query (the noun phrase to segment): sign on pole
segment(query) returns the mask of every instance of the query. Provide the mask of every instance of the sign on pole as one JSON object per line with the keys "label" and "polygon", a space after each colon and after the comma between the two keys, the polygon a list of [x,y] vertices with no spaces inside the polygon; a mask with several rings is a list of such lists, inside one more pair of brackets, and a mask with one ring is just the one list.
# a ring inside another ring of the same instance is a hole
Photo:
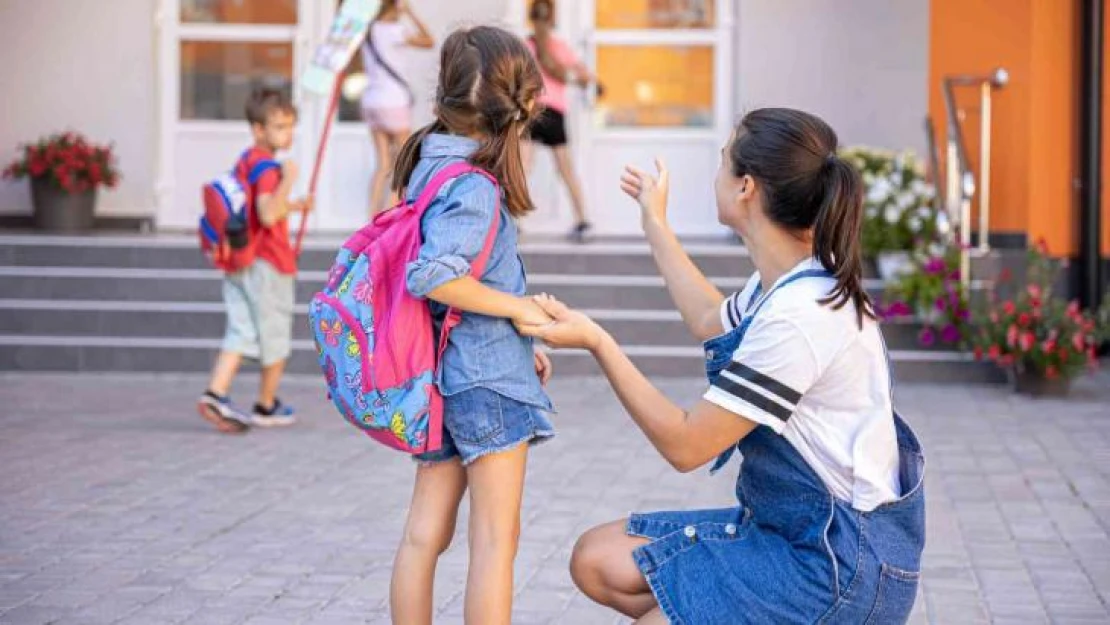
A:
{"label": "sign on pole", "polygon": [[370,23],[380,9],[380,0],[344,0],[341,5],[333,21],[326,39],[316,50],[302,78],[302,84],[308,91],[325,96],[331,94],[340,75],[365,39]]}

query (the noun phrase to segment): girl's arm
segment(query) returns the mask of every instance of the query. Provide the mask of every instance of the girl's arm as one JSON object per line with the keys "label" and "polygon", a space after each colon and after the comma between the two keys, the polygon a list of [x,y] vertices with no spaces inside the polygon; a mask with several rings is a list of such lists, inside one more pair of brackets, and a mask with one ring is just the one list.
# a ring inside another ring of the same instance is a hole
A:
{"label": "girl's arm", "polygon": [[484,285],[475,277],[473,264],[483,249],[501,205],[500,195],[496,187],[486,178],[476,175],[466,175],[456,179],[442,201],[434,201],[424,214],[422,226],[423,241],[417,258],[405,267],[406,287],[413,296],[430,299],[466,312],[510,319],[519,324],[546,324],[550,319],[533,300],[505,293]]}
{"label": "girl's arm", "polygon": [[661,455],[679,472],[689,472],[705,464],[744,437],[756,427],[756,423],[703,399],[690,410],[683,410],[652,385],[623,352],[613,338],[586,316],[549,297],[541,296],[537,298],[539,305],[556,320],[550,325],[520,327],[523,334],[540,338],[551,347],[584,347],[593,354],[625,409]]}
{"label": "girl's arm", "polygon": [[560,83],[566,83],[568,73],[567,68],[554,59],[549,46],[552,42],[553,37],[548,26],[541,24],[537,24],[533,36],[533,43],[537,62],[546,74]]}
{"label": "girl's arm", "polygon": [[469,274],[441,285],[429,292],[427,298],[462,311],[509,319],[520,325],[541,325],[550,321],[550,317],[531,299],[511,295],[486,286]]}
{"label": "girl's arm", "polygon": [[663,163],[656,159],[659,176],[658,181],[654,176],[628,165],[621,179],[621,189],[638,202],[642,209],[642,226],[652,251],[654,259],[672,298],[690,332],[698,339],[703,341],[718,335],[724,331],[720,316],[720,310],[724,297],[717,288],[710,283],[682,248],[681,244],[667,223],[666,217],[669,174]]}
{"label": "girl's arm", "polygon": [[418,29],[417,33],[407,37],[405,43],[409,46],[418,48],[429,49],[435,46],[435,40],[425,23],[418,17],[409,4],[406,2],[402,4],[402,13],[407,16]]}

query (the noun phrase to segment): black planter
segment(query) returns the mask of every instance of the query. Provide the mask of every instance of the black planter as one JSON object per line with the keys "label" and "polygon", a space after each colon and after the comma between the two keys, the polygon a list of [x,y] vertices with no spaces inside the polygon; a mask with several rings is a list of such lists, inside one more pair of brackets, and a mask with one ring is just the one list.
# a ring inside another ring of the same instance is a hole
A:
{"label": "black planter", "polygon": [[1011,369],[1009,375],[1013,387],[1016,393],[1038,397],[1065,397],[1070,393],[1071,378],[1060,377],[1053,379],[1049,379],[1038,373],[1026,370],[1018,371]]}
{"label": "black planter", "polygon": [[32,178],[31,183],[32,200],[35,226],[41,230],[56,232],[84,232],[90,230],[93,225],[96,200],[96,189],[70,194],[54,186],[46,180]]}

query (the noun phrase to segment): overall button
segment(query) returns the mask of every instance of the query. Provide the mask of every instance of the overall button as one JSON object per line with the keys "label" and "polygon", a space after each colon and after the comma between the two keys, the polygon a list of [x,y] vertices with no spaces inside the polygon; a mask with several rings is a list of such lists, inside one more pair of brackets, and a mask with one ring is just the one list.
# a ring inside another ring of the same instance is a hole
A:
{"label": "overall button", "polygon": [[715,350],[711,349],[710,349],[706,351],[706,360],[712,360],[714,359],[716,355]]}
{"label": "overall button", "polygon": [[737,528],[735,524],[730,523],[725,526],[725,533],[731,536],[736,534]]}
{"label": "overall button", "polygon": [[685,527],[684,532],[685,536],[689,538],[694,538],[696,535],[696,528],[691,525]]}

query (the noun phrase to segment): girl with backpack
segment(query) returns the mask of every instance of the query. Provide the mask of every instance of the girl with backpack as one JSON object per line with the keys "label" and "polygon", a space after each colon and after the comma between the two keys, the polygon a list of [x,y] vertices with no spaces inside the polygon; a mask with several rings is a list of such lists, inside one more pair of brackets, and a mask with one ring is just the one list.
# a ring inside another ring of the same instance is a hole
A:
{"label": "girl with backpack", "polygon": [[[389,174],[393,167],[394,155],[411,133],[414,96],[408,82],[401,76],[399,52],[405,47],[429,49],[435,45],[435,40],[426,26],[405,0],[383,0],[377,15],[371,23],[366,39],[360,49],[367,82],[361,101],[363,116],[368,123],[375,152],[375,170],[372,176],[370,195],[370,216],[385,208],[385,193]],[[416,28],[414,33],[407,27],[402,18],[406,18]]]}
{"label": "girl with backpack", "polygon": [[757,271],[741,292],[725,297],[697,270],[666,223],[667,175],[661,164],[659,179],[630,167],[621,180],[622,189],[641,204],[643,229],[671,295],[691,333],[704,343],[708,385],[702,400],[688,409],[673,404],[645,378],[607,333],[585,316],[544,295],[537,299],[557,321],[551,325],[523,329],[555,346],[588,348],[595,356],[630,416],[664,458],[685,473],[714,460],[718,470],[739,450],[743,458],[736,486],[737,504],[725,509],[642,513],[591,529],[579,539],[572,556],[571,575],[580,589],[591,598],[645,624],[730,625],[740,623],[901,623],[907,620],[915,599],[925,535],[922,450],[911,428],[892,410],[891,375],[875,313],[862,281],[860,246],[863,189],[859,173],[837,156],[837,134],[819,118],[791,109],[762,109],[746,114],[723,149],[715,183],[719,220],[742,237]]}
{"label": "girl with backpack", "polygon": [[545,414],[552,406],[543,388],[552,371],[549,360],[513,326],[543,324],[551,320],[535,302],[526,296],[525,271],[518,253],[514,219],[533,209],[521,160],[521,137],[533,117],[542,81],[530,52],[517,37],[499,28],[483,26],[455,31],[444,43],[432,123],[408,138],[397,157],[392,188],[412,203],[445,168],[467,163],[484,171],[460,175],[442,186],[421,216],[421,245],[417,259],[405,267],[408,293],[429,300],[437,334],[444,323],[456,323],[445,345],[436,378],[443,398],[442,448],[419,455],[413,497],[393,569],[391,592],[392,622],[407,625],[432,623],[433,581],[437,560],[451,543],[461,497],[470,489],[469,567],[465,603],[465,622],[486,625],[509,624],[525,465],[529,446],[552,438],[555,430]]}

